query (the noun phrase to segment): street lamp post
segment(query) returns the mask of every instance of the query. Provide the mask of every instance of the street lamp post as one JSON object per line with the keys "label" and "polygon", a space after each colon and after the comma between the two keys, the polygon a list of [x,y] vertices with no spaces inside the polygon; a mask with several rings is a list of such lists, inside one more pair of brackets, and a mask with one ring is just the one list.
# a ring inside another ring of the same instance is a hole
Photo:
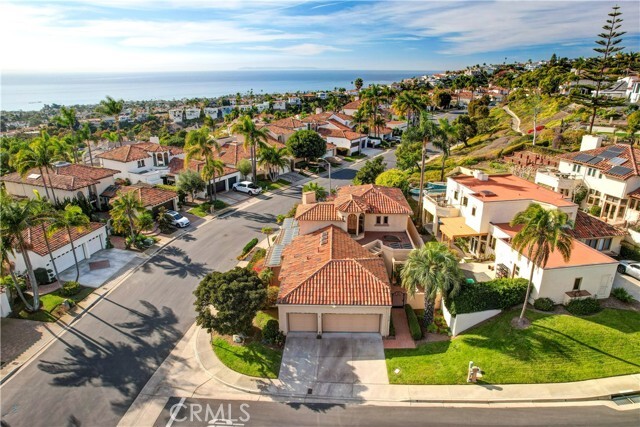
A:
{"label": "street lamp post", "polygon": [[329,176],[328,175],[329,181],[329,194],[331,194],[332,185],[331,184],[331,164],[327,159],[323,158],[318,158],[318,160],[326,162],[328,166]]}

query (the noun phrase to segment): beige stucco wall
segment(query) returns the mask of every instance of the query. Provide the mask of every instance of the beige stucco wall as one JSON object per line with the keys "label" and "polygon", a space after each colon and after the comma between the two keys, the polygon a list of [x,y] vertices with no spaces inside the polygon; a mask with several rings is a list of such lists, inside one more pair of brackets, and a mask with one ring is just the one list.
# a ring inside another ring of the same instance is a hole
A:
{"label": "beige stucco wall", "polygon": [[[406,231],[408,215],[404,214],[365,214],[365,232],[369,231],[372,232],[399,232]],[[376,224],[376,216],[386,217],[385,216],[389,217],[388,224]]]}
{"label": "beige stucco wall", "polygon": [[286,334],[288,333],[288,313],[315,313],[318,317],[318,329],[317,333],[322,333],[322,313],[349,314],[380,314],[380,328],[382,337],[389,335],[389,327],[391,306],[340,306],[320,305],[290,305],[280,304],[278,308],[280,329]]}
{"label": "beige stucco wall", "polygon": [[[42,198],[47,198],[44,187],[30,185],[21,183],[5,182],[5,187],[8,193],[12,195],[30,198],[31,199],[35,199],[35,194],[33,190],[37,190]],[[88,187],[87,187],[73,191],[69,191],[58,189],[54,189],[55,197],[60,201],[66,198],[71,199],[77,197],[78,193],[82,193],[86,197],[88,197]],[[53,196],[50,189],[49,188],[50,196]]]}
{"label": "beige stucco wall", "polygon": [[591,295],[601,299],[609,297],[616,272],[617,263],[586,266],[548,269],[543,272],[540,285],[536,286],[535,293],[532,289],[532,299],[543,297],[550,298],[557,303],[561,303],[564,301],[565,293],[571,291],[573,287],[575,279],[581,277],[582,281],[580,289],[588,291]]}

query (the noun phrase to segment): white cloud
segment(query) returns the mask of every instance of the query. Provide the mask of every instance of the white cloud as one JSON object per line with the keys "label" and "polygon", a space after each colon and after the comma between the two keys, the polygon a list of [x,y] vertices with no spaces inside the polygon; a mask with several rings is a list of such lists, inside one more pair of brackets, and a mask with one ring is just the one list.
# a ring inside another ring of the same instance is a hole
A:
{"label": "white cloud", "polygon": [[268,51],[280,52],[293,55],[306,56],[318,55],[327,52],[344,52],[349,50],[347,49],[339,48],[331,46],[308,43],[284,47],[262,46],[256,46],[246,47],[245,50]]}

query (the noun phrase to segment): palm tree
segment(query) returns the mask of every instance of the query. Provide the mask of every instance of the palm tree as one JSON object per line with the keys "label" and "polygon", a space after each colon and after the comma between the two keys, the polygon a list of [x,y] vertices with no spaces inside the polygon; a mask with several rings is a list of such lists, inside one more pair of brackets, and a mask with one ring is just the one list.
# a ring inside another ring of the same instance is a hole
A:
{"label": "palm tree", "polygon": [[[373,84],[366,89],[361,92],[363,103],[371,109],[372,113],[372,122],[375,123],[377,119],[378,115],[379,106],[381,102],[385,99],[385,94],[382,88],[379,85]],[[377,133],[374,133],[376,137],[377,137]]]}
{"label": "palm tree", "polygon": [[[92,140],[92,132],[89,124],[85,122],[79,130],[78,129],[77,135],[78,139],[86,144],[90,160],[90,165],[92,166],[94,165],[91,146]],[[83,164],[84,162],[84,153],[83,155]]]}
{"label": "palm tree", "polygon": [[110,96],[106,96],[106,99],[101,101],[100,102],[95,111],[100,114],[104,116],[114,116],[115,123],[117,132],[120,132],[119,116],[122,112],[124,107],[124,103],[123,99],[117,100]]}
{"label": "palm tree", "polygon": [[289,154],[289,150],[285,147],[279,148],[275,146],[268,145],[258,150],[258,165],[265,167],[272,182],[276,181],[281,170],[283,170],[290,163],[286,156]]}
{"label": "palm tree", "polygon": [[407,126],[415,121],[415,114],[424,108],[425,106],[421,100],[414,92],[410,91],[403,91],[397,96],[392,105],[392,107],[397,114],[406,116],[407,120]]}
{"label": "palm tree", "polygon": [[429,141],[433,140],[435,146],[435,141],[439,134],[439,130],[431,119],[429,114],[424,110],[421,114],[417,134],[422,139],[421,160],[420,183],[420,192],[419,197],[420,203],[418,203],[418,212],[415,213],[421,222],[422,215],[419,215],[419,209],[422,204],[424,189],[424,178],[427,146]]}
{"label": "palm tree", "polygon": [[6,243],[10,243],[11,246],[16,246],[18,250],[22,255],[27,272],[27,276],[33,292],[33,304],[28,304],[18,288],[18,292],[25,305],[25,308],[30,311],[37,311],[40,307],[40,302],[38,285],[28,251],[31,244],[24,240],[23,232],[36,225],[36,220],[33,214],[34,206],[35,202],[33,200],[19,201],[12,199],[3,192],[0,195],[0,215],[3,221],[0,221],[0,235],[9,239]]}
{"label": "palm tree", "polygon": [[2,234],[0,237],[0,273],[4,274],[8,273],[11,277],[15,288],[26,309],[32,312],[33,308],[27,301],[23,293],[18,279],[16,275],[10,258],[15,258],[15,252],[12,245],[12,238],[8,235]]}
{"label": "palm tree", "polygon": [[75,137],[75,129],[78,121],[76,111],[74,108],[68,108],[63,106],[60,108],[60,112],[58,116],[54,117],[53,121],[60,126],[69,129],[69,134],[70,138],[66,141],[74,143],[69,147],[71,148],[74,161],[74,163],[78,163],[77,151],[77,145],[74,145],[79,141]]}
{"label": "palm tree", "polygon": [[446,245],[438,242],[432,242],[425,244],[422,248],[411,250],[400,274],[402,285],[412,298],[420,288],[424,288],[425,305],[424,320],[424,325],[428,326],[433,322],[434,312],[434,305],[436,297],[439,293],[445,298],[455,296],[459,291],[462,280],[462,275],[459,265],[459,261]]}
{"label": "palm tree", "polygon": [[109,141],[114,143],[114,145],[119,142],[121,147],[122,145],[122,136],[120,132],[118,131],[113,131],[109,132],[104,132],[103,137]]}
{"label": "palm tree", "polygon": [[[52,199],[55,203],[56,199],[54,190],[51,185],[51,178],[48,172],[52,167],[53,162],[60,159],[60,155],[56,153],[54,141],[46,131],[42,131],[41,135],[32,141],[29,145],[25,147],[18,153],[14,162],[14,167],[23,177],[32,169],[37,167],[40,173],[47,198]],[[48,193],[51,189],[51,195]],[[47,185],[47,178],[49,182]]]}
{"label": "palm tree", "polygon": [[[124,194],[119,193],[117,198],[112,203],[112,208],[110,212],[112,218],[115,224],[122,224],[123,222],[127,222],[129,226],[129,230],[132,244],[135,243],[137,235],[134,218],[145,211],[144,207],[141,201],[137,196],[136,191],[130,191]],[[123,231],[122,227],[117,231]]]}
{"label": "palm tree", "polygon": [[451,147],[453,147],[458,141],[458,129],[445,118],[441,118],[439,121],[439,130],[438,135],[439,137],[434,140],[434,145],[442,150],[442,155],[441,170],[440,181],[444,181],[444,173],[446,160],[450,154]]}
{"label": "palm tree", "polygon": [[232,127],[232,132],[240,134],[244,136],[244,141],[243,145],[245,150],[250,149],[250,152],[252,164],[252,179],[255,184],[257,181],[257,155],[256,157],[257,150],[267,145],[268,136],[266,128],[258,129],[250,117],[245,115]]}
{"label": "palm tree", "polygon": [[60,230],[66,230],[71,246],[71,251],[73,255],[76,269],[76,276],[75,281],[78,282],[80,273],[78,261],[73,240],[72,230],[80,231],[86,229],[90,223],[89,217],[85,215],[79,206],[68,204],[62,211],[58,211],[57,215],[54,216],[49,228],[49,233],[52,234]]}
{"label": "palm tree", "polygon": [[212,197],[211,201],[217,200],[216,178],[224,173],[224,169],[225,165],[223,161],[219,159],[214,159],[212,158],[205,161],[205,164],[201,172],[201,176],[206,182],[213,181],[213,192],[209,192],[210,197]]}
{"label": "palm tree", "polygon": [[54,272],[55,277],[58,283],[62,285],[57,268],[50,245],[49,236],[46,229],[46,225],[52,221],[58,213],[48,200],[42,198],[38,191],[34,189],[35,196],[33,210],[32,212],[42,232],[45,243]]}
{"label": "palm tree", "polygon": [[566,262],[570,259],[572,247],[572,240],[566,229],[571,228],[571,223],[566,213],[557,209],[547,210],[537,203],[531,203],[526,210],[518,213],[511,222],[511,226],[522,225],[521,230],[517,232],[512,241],[512,247],[526,256],[529,262],[533,263],[530,274],[525,298],[518,322],[520,326],[524,326],[526,308],[531,290],[533,275],[536,267],[542,269],[546,267],[549,257],[557,249]]}

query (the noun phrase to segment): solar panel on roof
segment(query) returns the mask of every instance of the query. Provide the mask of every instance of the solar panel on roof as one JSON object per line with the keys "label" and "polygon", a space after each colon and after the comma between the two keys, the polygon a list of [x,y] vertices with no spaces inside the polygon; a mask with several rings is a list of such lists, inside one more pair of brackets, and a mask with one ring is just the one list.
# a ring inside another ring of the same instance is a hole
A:
{"label": "solar panel on roof", "polygon": [[629,168],[620,166],[616,166],[614,167],[607,172],[614,175],[616,175],[623,176],[633,171],[631,170],[633,169]]}
{"label": "solar panel on roof", "polygon": [[285,246],[281,244],[277,244],[271,247],[271,255],[267,263],[268,266],[277,266],[281,264],[282,253]]}
{"label": "solar panel on roof", "polygon": [[575,157],[574,158],[575,161],[583,162],[587,162],[593,158],[595,157],[590,155],[582,153],[583,154],[580,154]]}
{"label": "solar panel on roof", "polygon": [[623,164],[627,161],[627,159],[618,157],[615,157],[611,159],[608,162],[614,165],[619,166]]}
{"label": "solar panel on roof", "polygon": [[605,151],[599,154],[599,158],[600,157],[607,159],[614,158],[615,156],[616,158],[619,153],[614,151],[609,150],[605,150]]}
{"label": "solar panel on roof", "polygon": [[605,160],[601,157],[596,156],[591,159],[585,162],[589,164],[594,164],[594,165],[601,162],[603,160]]}
{"label": "solar panel on roof", "polygon": [[607,151],[608,151],[620,153],[624,151],[624,148],[619,146],[612,146],[607,149]]}

